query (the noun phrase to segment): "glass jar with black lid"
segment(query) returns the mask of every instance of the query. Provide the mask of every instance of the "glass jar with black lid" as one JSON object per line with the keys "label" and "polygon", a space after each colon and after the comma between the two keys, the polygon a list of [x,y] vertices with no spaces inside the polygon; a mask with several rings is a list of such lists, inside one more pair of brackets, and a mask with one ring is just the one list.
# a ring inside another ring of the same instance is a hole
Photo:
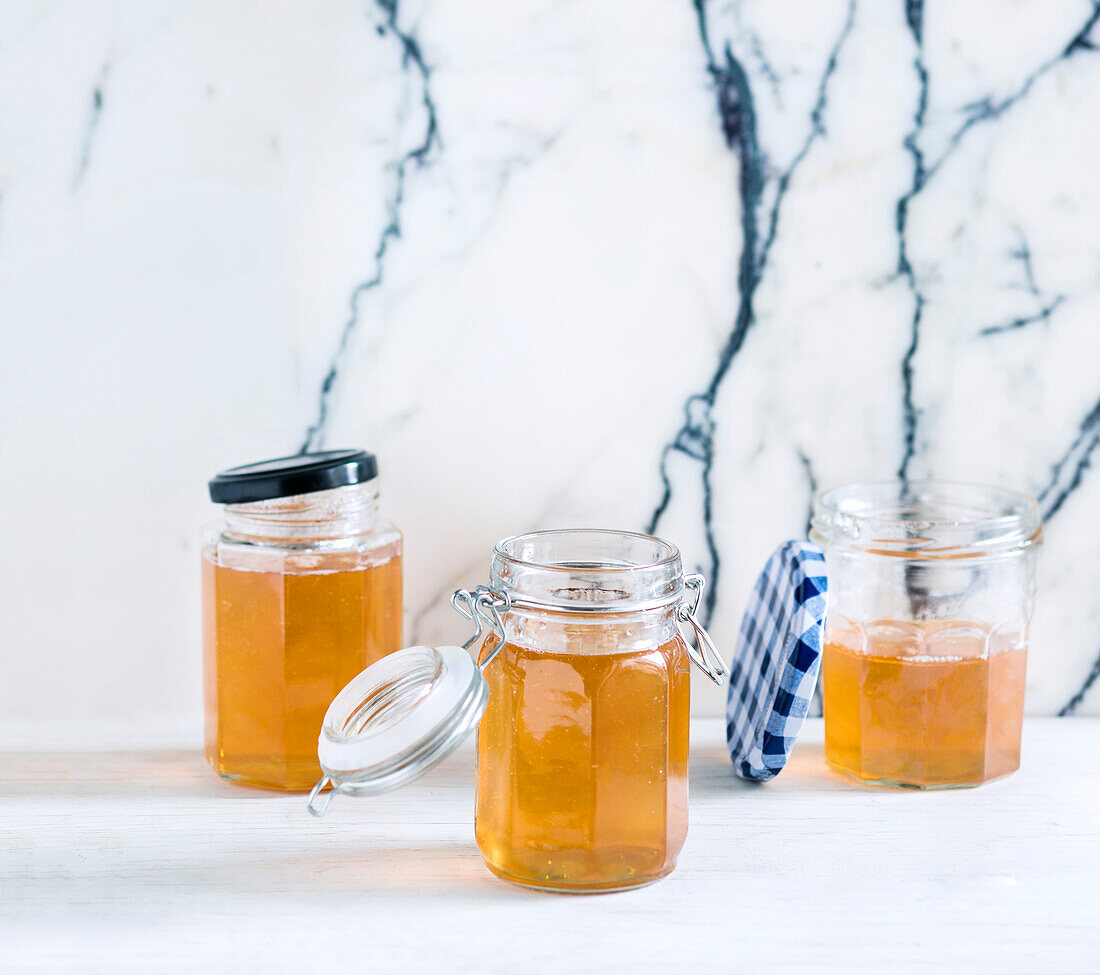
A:
{"label": "glass jar with black lid", "polygon": [[315,744],[327,708],[337,692],[365,667],[401,646],[402,584],[402,535],[380,514],[377,459],[365,451],[333,450],[260,462],[223,471],[209,482],[210,499],[225,506],[222,520],[207,531],[202,552],[204,641],[205,750],[208,761],[223,778],[244,784],[284,790],[308,790],[320,773]]}

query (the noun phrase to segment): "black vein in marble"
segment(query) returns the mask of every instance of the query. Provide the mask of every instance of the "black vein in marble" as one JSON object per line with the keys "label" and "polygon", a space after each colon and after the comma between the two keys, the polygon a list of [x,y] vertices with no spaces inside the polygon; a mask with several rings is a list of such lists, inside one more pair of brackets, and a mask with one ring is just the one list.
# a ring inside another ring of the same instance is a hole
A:
{"label": "black vein in marble", "polygon": [[1065,295],[1058,295],[1048,303],[1040,307],[1038,311],[1030,315],[1018,317],[999,324],[985,327],[980,330],[979,335],[984,336],[989,336],[1017,330],[1035,324],[1047,321],[1065,299]]}
{"label": "black vein in marble", "polygon": [[424,58],[419,44],[412,32],[402,30],[398,23],[399,0],[375,0],[385,19],[376,28],[380,36],[392,35],[401,45],[401,63],[403,70],[411,73],[420,87],[420,101],[426,118],[422,139],[402,155],[393,165],[394,177],[393,191],[387,202],[388,219],[379,236],[374,250],[372,275],[353,288],[349,300],[349,312],[328,370],[321,384],[316,419],[308,428],[299,453],[323,448],[331,399],[349,343],[360,321],[360,301],[369,292],[379,287],[383,281],[385,261],[392,243],[401,237],[401,211],[405,198],[407,178],[411,170],[425,166],[432,151],[440,145],[436,109],[429,85],[431,71]]}
{"label": "black vein in marble", "polygon": [[979,335],[988,336],[1016,330],[1038,323],[1046,322],[1067,297],[1061,294],[1047,298],[1039,288],[1035,275],[1030,247],[1025,236],[1020,232],[1020,243],[1011,255],[1022,264],[1026,290],[1039,304],[1038,310],[1032,314],[1015,318],[1003,323],[986,327],[980,330]]}
{"label": "black vein in marble", "polygon": [[1094,662],[1090,671],[1083,684],[1058,713],[1058,716],[1063,717],[1072,715],[1082,702],[1092,687],[1100,677],[1100,655],[1098,655]]}
{"label": "black vein in marble", "polygon": [[851,29],[855,10],[855,0],[849,0],[847,17],[820,77],[807,135],[795,157],[778,178],[774,198],[767,213],[761,214],[761,204],[768,178],[767,161],[758,138],[756,104],[747,73],[727,42],[720,54],[715,51],[710,34],[706,0],[693,0],[698,32],[706,60],[706,67],[715,91],[718,113],[726,145],[738,158],[742,243],[738,272],[738,305],[732,328],[705,391],[690,396],[684,406],[684,422],[672,441],[663,447],[659,469],[664,492],[648,524],[648,532],[655,532],[674,495],[668,465],[674,451],[699,463],[703,495],[703,522],[709,561],[704,602],[704,622],[711,620],[716,604],[721,561],[713,529],[713,495],[711,479],[714,457],[714,422],[711,412],[722,384],[755,321],[753,299],[766,270],[769,253],[775,239],[781,207],[794,174],[816,140],[823,134],[828,84],[836,70],[840,51]]}
{"label": "black vein in marble", "polygon": [[[812,528],[814,499],[818,490],[818,482],[811,460],[802,449],[798,449],[797,455],[806,479],[809,497],[807,507],[804,528],[804,538],[808,539]],[[820,717],[823,713],[822,683],[820,678],[815,686],[813,696],[808,708],[807,716],[814,717]]]}
{"label": "black vein in marble", "polygon": [[1022,231],[1017,230],[1020,239],[1016,250],[1011,253],[1014,258],[1021,262],[1025,277],[1026,288],[1034,297],[1041,297],[1041,292],[1038,286],[1034,271],[1032,255],[1029,243]]}
{"label": "black vein in marble", "polygon": [[781,82],[777,73],[766,56],[758,34],[754,31],[750,31],[747,35],[751,51],[758,65],[760,73],[766,80],[771,90],[777,99],[780,97]]}
{"label": "black vein in marble", "polygon": [[[1092,454],[1100,442],[1100,398],[1080,424],[1071,445],[1054,465],[1048,482],[1037,497],[1044,522],[1049,522],[1061,509],[1067,500],[1080,486],[1087,471],[1090,467]],[[1100,676],[1100,656],[1098,656],[1081,686],[1059,713],[1064,716],[1074,712]]]}
{"label": "black vein in marble", "polygon": [[804,527],[804,537],[808,538],[812,527],[813,504],[818,488],[818,484],[810,458],[799,448],[797,455],[807,482],[809,497]]}
{"label": "black vein in marble", "polygon": [[1093,0],[1090,12],[1080,27],[1062,49],[1029,74],[1015,91],[998,100],[988,96],[964,107],[965,119],[952,134],[942,154],[930,168],[928,176],[934,175],[955,150],[969,131],[979,125],[997,120],[1029,94],[1036,83],[1051,70],[1079,53],[1096,50],[1096,46],[1091,37],[1093,29],[1100,20],[1100,0]]}
{"label": "black vein in marble", "polygon": [[[422,629],[424,622],[437,608],[450,603],[452,592],[463,586],[473,588],[474,580],[480,580],[484,572],[483,556],[479,555],[476,561],[461,568],[449,579],[425,602],[420,610],[414,614],[411,627],[410,645],[419,645],[423,640]],[[459,628],[460,639],[464,641],[468,635]]]}
{"label": "black vein in marble", "polygon": [[106,63],[101,71],[92,92],[91,109],[86,126],[76,173],[74,177],[71,189],[75,192],[83,178],[89,166],[94,138],[98,127],[104,104],[103,91],[109,68]]}
{"label": "black vein in marble", "polygon": [[1076,435],[1069,448],[1053,466],[1050,479],[1038,496],[1041,513],[1044,521],[1048,521],[1058,513],[1066,501],[1081,484],[1085,473],[1091,465],[1091,456],[1100,441],[1100,399],[1081,422]]}
{"label": "black vein in marble", "polygon": [[[909,258],[907,234],[909,209],[912,203],[975,127],[999,119],[1029,94],[1038,80],[1058,65],[1081,52],[1096,50],[1092,32],[1100,18],[1100,0],[1093,0],[1087,17],[1063,48],[1032,71],[1014,91],[999,100],[988,96],[964,107],[964,120],[951,134],[941,155],[929,164],[920,146],[926,123],[930,77],[924,58],[923,31],[923,0],[904,0],[905,20],[916,47],[913,64],[918,80],[919,92],[913,127],[904,140],[904,145],[913,163],[911,184],[898,202],[896,212],[896,230],[898,238],[898,273],[906,281],[913,298],[913,312],[910,324],[910,339],[901,363],[903,442],[903,453],[897,474],[904,486],[908,486],[910,466],[915,454],[920,411],[914,403],[914,363],[920,342],[920,332],[926,299]],[[981,334],[993,334],[1026,326],[1034,321],[1045,321],[1061,302],[1060,298],[1035,315],[993,327]]]}
{"label": "black vein in marble", "polygon": [[910,260],[907,236],[910,204],[924,188],[927,176],[924,155],[918,142],[926,123],[929,87],[929,75],[924,60],[923,31],[923,0],[905,0],[905,15],[907,25],[916,47],[913,66],[918,79],[918,98],[912,128],[905,138],[903,144],[912,161],[912,175],[909,188],[898,200],[895,213],[895,227],[898,238],[898,273],[905,281],[913,299],[913,311],[910,323],[910,339],[901,364],[902,391],[903,455],[897,474],[903,485],[908,485],[910,464],[915,454],[918,416],[913,395],[913,364],[919,345],[921,324],[926,300]]}

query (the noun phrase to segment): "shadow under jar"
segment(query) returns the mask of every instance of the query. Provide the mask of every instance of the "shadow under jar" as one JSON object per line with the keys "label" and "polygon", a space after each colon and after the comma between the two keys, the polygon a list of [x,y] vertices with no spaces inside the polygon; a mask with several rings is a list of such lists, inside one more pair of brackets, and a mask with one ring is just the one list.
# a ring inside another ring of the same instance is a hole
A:
{"label": "shadow under jar", "polygon": [[1035,553],[1042,536],[1037,504],[1030,497],[994,487],[942,482],[916,482],[904,488],[894,482],[855,484],[824,492],[815,499],[811,539],[823,547],[830,577],[822,671],[826,761],[835,769],[867,783],[923,789],[974,786],[1019,768],[1028,636],[1035,594]]}
{"label": "shadow under jar", "polygon": [[315,745],[326,710],[338,691],[366,666],[401,647],[402,570],[400,533],[380,516],[376,458],[362,451],[326,451],[238,467],[221,473],[210,482],[211,500],[224,503],[224,521],[210,528],[203,547],[204,680],[206,721],[205,752],[208,762],[225,780],[287,791],[307,791],[321,774]]}

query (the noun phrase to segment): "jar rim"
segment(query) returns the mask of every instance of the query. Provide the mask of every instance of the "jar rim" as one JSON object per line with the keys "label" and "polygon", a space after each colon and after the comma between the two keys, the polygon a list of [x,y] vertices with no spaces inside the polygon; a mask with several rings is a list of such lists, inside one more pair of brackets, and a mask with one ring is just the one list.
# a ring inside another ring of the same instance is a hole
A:
{"label": "jar rim", "polygon": [[977,558],[1017,553],[1041,542],[1042,526],[1037,500],[1026,494],[991,485],[929,479],[905,483],[898,481],[869,481],[852,483],[820,491],[814,498],[811,539],[828,546],[910,558]]}
{"label": "jar rim", "polygon": [[[609,568],[625,571],[643,571],[671,564],[680,558],[680,551],[674,544],[656,536],[631,531],[607,529],[552,529],[516,534],[498,541],[494,547],[494,556],[519,565],[542,569],[554,569],[566,571],[605,571]],[[507,547],[564,539],[569,536],[587,536],[595,540],[595,536],[631,538],[643,543],[656,543],[665,553],[663,557],[646,562],[585,564],[579,561],[568,564],[558,561],[523,558],[509,551]]]}
{"label": "jar rim", "polygon": [[684,588],[680,551],[674,544],[658,537],[637,532],[605,529],[555,529],[517,534],[503,539],[494,546],[490,570],[491,584],[509,595],[512,606],[580,613],[607,613],[630,612],[667,606],[679,601]]}

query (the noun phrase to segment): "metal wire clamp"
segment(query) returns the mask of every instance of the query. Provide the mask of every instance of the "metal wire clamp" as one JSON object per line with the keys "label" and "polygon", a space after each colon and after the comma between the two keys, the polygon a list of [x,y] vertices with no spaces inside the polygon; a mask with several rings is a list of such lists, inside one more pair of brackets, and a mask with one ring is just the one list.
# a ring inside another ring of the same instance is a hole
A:
{"label": "metal wire clamp", "polygon": [[453,592],[451,599],[452,606],[462,617],[475,624],[475,633],[461,646],[468,650],[481,638],[487,625],[492,629],[495,642],[489,654],[477,663],[482,672],[501,650],[505,642],[505,630],[502,615],[510,609],[511,603],[507,593],[483,585],[477,587],[472,593],[465,589],[459,589]]}
{"label": "metal wire clamp", "polygon": [[680,622],[688,624],[692,629],[696,640],[697,648],[688,643],[687,648],[690,659],[716,684],[721,684],[729,674],[729,670],[705,629],[695,617],[705,585],[705,579],[701,574],[693,573],[684,576],[683,587],[694,595],[690,604],[685,600],[677,609],[677,618]]}

